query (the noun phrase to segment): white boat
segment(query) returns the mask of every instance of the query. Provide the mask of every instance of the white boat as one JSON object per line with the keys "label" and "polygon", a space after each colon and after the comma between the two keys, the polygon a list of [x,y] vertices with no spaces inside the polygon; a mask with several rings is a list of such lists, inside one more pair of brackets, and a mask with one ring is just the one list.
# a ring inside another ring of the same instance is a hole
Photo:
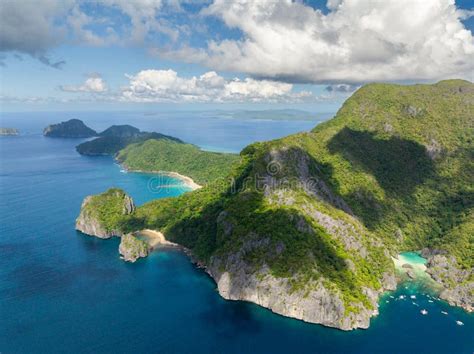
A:
{"label": "white boat", "polygon": [[410,298],[412,299],[416,299],[416,295],[411,295]]}
{"label": "white boat", "polygon": [[428,300],[429,303],[433,303],[433,300]]}
{"label": "white boat", "polygon": [[413,305],[418,306],[419,306],[417,303],[413,302],[412,303]]}
{"label": "white boat", "polygon": [[393,298],[395,297],[390,295],[390,298],[395,299]]}
{"label": "white boat", "polygon": [[423,309],[419,312],[423,315],[427,315],[428,313],[429,312],[425,309]]}
{"label": "white boat", "polygon": [[445,311],[441,311],[442,314],[447,315],[449,314]]}
{"label": "white boat", "polygon": [[400,294],[399,299],[405,299],[406,296],[405,295],[401,295]]}
{"label": "white boat", "polygon": [[457,320],[456,323],[457,325],[462,326],[465,324],[461,321]]}

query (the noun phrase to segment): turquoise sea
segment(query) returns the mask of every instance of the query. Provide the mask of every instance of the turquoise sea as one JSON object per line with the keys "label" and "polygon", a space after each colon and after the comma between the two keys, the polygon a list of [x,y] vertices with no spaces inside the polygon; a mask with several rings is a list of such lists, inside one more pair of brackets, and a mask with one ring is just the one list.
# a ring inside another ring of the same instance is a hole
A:
{"label": "turquoise sea", "polygon": [[[111,186],[123,188],[140,204],[155,198],[178,195],[184,191],[179,185],[171,188],[149,189],[151,175],[125,173],[108,157],[82,157],[73,150],[80,140],[43,138],[41,131],[45,125],[74,117],[82,119],[90,126],[100,130],[112,124],[128,123],[141,128],[173,135],[208,149],[226,151],[238,151],[250,142],[275,138],[299,131],[311,129],[317,122],[222,119],[190,113],[151,115],[123,112],[109,113],[31,113],[1,114],[1,126],[12,126],[21,129],[21,137],[0,137],[0,353],[314,353],[474,353],[474,316],[430,297],[427,290],[415,284],[402,284],[396,292],[384,296],[380,302],[380,315],[372,320],[370,329],[345,332],[278,316],[267,310],[250,303],[224,301],[218,294],[214,282],[202,271],[195,268],[184,254],[175,250],[160,251],[134,264],[125,263],[118,258],[118,239],[102,240],[80,234],[74,230],[74,221],[79,211],[81,202],[86,195],[101,192]],[[415,295],[417,299],[398,299],[398,295]],[[180,182],[171,178],[163,184],[176,185]],[[421,308],[429,311],[427,316],[420,315]],[[465,326],[457,326],[456,320],[462,321]]]}

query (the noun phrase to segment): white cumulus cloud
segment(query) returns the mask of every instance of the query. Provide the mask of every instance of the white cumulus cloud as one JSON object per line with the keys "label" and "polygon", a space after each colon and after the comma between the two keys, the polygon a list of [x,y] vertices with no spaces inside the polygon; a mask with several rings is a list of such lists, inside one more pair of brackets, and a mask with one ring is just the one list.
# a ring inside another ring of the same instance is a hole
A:
{"label": "white cumulus cloud", "polygon": [[143,70],[134,75],[127,75],[130,84],[121,93],[122,101],[143,102],[265,102],[298,101],[312,97],[310,92],[294,92],[292,84],[278,82],[267,80],[257,80],[252,78],[238,79],[226,79],[212,71],[206,73],[198,77],[194,76],[189,78],[181,77],[173,70]]}
{"label": "white cumulus cloud", "polygon": [[261,77],[290,82],[339,83],[356,83],[372,81],[403,80],[432,80],[450,77],[474,78],[474,37],[461,21],[471,15],[470,11],[459,11],[452,0],[329,0],[327,5],[331,12],[325,14],[299,1],[283,0],[236,1],[217,0],[203,11],[204,15],[220,17],[229,28],[238,29],[244,34],[241,39],[210,40],[205,48],[192,48],[184,46],[179,50],[161,53],[166,56],[200,62],[216,70],[230,70],[249,74],[255,77]]}
{"label": "white cumulus cloud", "polygon": [[80,85],[66,85],[60,86],[60,90],[67,92],[73,92],[78,93],[76,92],[97,93],[103,93],[107,91],[107,86],[104,80],[100,76],[96,75],[92,75],[86,79],[84,83]]}

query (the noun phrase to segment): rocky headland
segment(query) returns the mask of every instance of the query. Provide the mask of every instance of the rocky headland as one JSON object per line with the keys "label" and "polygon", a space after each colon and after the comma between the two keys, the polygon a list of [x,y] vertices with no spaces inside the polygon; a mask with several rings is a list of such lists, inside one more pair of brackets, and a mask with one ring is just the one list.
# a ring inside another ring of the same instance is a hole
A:
{"label": "rocky headland", "polygon": [[132,213],[135,209],[133,199],[126,194],[121,189],[113,188],[101,194],[93,196],[87,196],[82,203],[80,214],[76,220],[76,230],[80,231],[85,234],[105,239],[115,236],[122,236],[123,232],[120,225],[120,221],[123,217]]}
{"label": "rocky headland", "polygon": [[132,234],[126,234],[121,237],[121,241],[119,247],[119,252],[122,259],[128,262],[134,262],[140,258],[147,257],[150,251],[150,245],[145,241],[138,238]]}
{"label": "rocky headland", "polygon": [[47,137],[68,138],[88,138],[92,137],[97,136],[97,132],[94,130],[86,126],[82,120],[76,119],[70,119],[70,120],[56,124],[48,125],[43,131],[43,135]]}
{"label": "rocky headland", "polygon": [[442,286],[442,290],[439,297],[453,306],[459,306],[470,312],[474,312],[474,268],[468,269],[462,269],[454,256],[450,255],[445,251],[426,248],[422,250],[422,254],[427,260],[427,272],[436,282]]}
{"label": "rocky headland", "polygon": [[113,188],[101,194],[85,197],[81,206],[80,214],[76,220],[76,230],[90,236],[106,239],[113,237],[120,237],[121,241],[119,247],[119,252],[123,260],[134,263],[137,259],[145,257],[153,250],[160,247],[172,247],[179,246],[171,242],[167,241],[162,233],[152,230],[147,229],[129,233],[125,233],[121,225],[121,220],[134,212],[135,206],[132,198],[127,195],[122,189]]}

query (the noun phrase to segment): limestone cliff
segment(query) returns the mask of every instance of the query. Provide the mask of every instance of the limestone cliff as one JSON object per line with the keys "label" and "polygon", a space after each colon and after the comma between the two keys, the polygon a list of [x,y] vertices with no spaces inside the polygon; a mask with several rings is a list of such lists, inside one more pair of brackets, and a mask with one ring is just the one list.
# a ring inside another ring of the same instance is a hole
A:
{"label": "limestone cliff", "polygon": [[295,290],[293,284],[298,276],[286,278],[274,276],[270,268],[265,265],[257,270],[251,265],[247,264],[244,259],[246,247],[256,246],[245,244],[241,252],[223,258],[213,257],[208,272],[217,284],[219,293],[224,299],[249,301],[269,309],[277,314],[344,330],[349,330],[357,328],[369,328],[370,318],[378,314],[378,297],[385,290],[394,290],[396,286],[395,276],[387,273],[384,277],[383,286],[377,290],[367,287],[363,290],[369,301],[369,306],[354,303],[350,312],[347,304],[338,290],[328,285],[327,279],[321,278],[315,281],[309,281],[304,288]]}
{"label": "limestone cliff", "polygon": [[150,251],[150,247],[146,241],[138,239],[137,237],[132,234],[127,234],[122,236],[119,248],[119,252],[124,260],[132,263],[136,261],[137,259],[148,256]]}
{"label": "limestone cliff", "polygon": [[427,258],[427,271],[436,282],[442,285],[443,289],[438,297],[447,301],[450,305],[459,306],[470,312],[474,311],[474,269],[461,269],[457,263],[456,258],[440,250],[424,249],[421,254]]}
{"label": "limestone cliff", "polygon": [[101,194],[92,196],[87,196],[82,203],[80,214],[76,220],[76,230],[80,231],[88,235],[106,239],[115,236],[122,236],[123,233],[120,227],[119,223],[122,217],[131,213],[135,210],[135,206],[131,197],[127,195],[120,189],[113,188]]}
{"label": "limestone cliff", "polygon": [[[358,289],[355,283],[352,290],[346,289],[338,283],[338,275],[331,274],[332,262],[339,263],[337,271],[345,274],[344,281],[351,283],[355,279],[364,277],[365,266],[376,267],[375,255],[387,260],[391,255],[384,248],[382,243],[376,236],[369,233],[358,220],[350,215],[350,209],[341,198],[333,195],[322,180],[315,179],[308,183],[310,162],[306,155],[300,151],[273,150],[264,160],[283,171],[290,163],[293,167],[294,183],[303,187],[305,191],[289,190],[286,183],[279,176],[281,170],[260,172],[260,178],[266,182],[262,200],[271,208],[296,208],[300,213],[289,219],[298,233],[308,235],[307,250],[301,254],[301,258],[308,258],[308,264],[315,268],[311,273],[297,269],[290,269],[282,275],[278,270],[279,259],[286,256],[292,246],[292,240],[273,242],[271,236],[265,236],[250,230],[238,249],[211,257],[207,271],[216,281],[219,293],[226,299],[250,301],[267,308],[278,314],[345,330],[369,327],[371,317],[378,314],[378,298],[383,291],[395,289],[397,284],[393,270],[389,267],[374,278],[375,283],[367,282]],[[231,238],[236,227],[235,223],[238,219],[233,217],[231,210],[220,212],[216,221],[225,238]],[[332,250],[328,247],[325,254],[321,254],[311,247],[311,243],[321,237],[321,230],[325,236],[317,248],[323,247],[326,242],[334,245],[346,254],[343,261],[323,259],[330,256]],[[307,199],[301,197],[301,192],[312,197]],[[359,298],[355,296],[356,291],[360,293]]]}

